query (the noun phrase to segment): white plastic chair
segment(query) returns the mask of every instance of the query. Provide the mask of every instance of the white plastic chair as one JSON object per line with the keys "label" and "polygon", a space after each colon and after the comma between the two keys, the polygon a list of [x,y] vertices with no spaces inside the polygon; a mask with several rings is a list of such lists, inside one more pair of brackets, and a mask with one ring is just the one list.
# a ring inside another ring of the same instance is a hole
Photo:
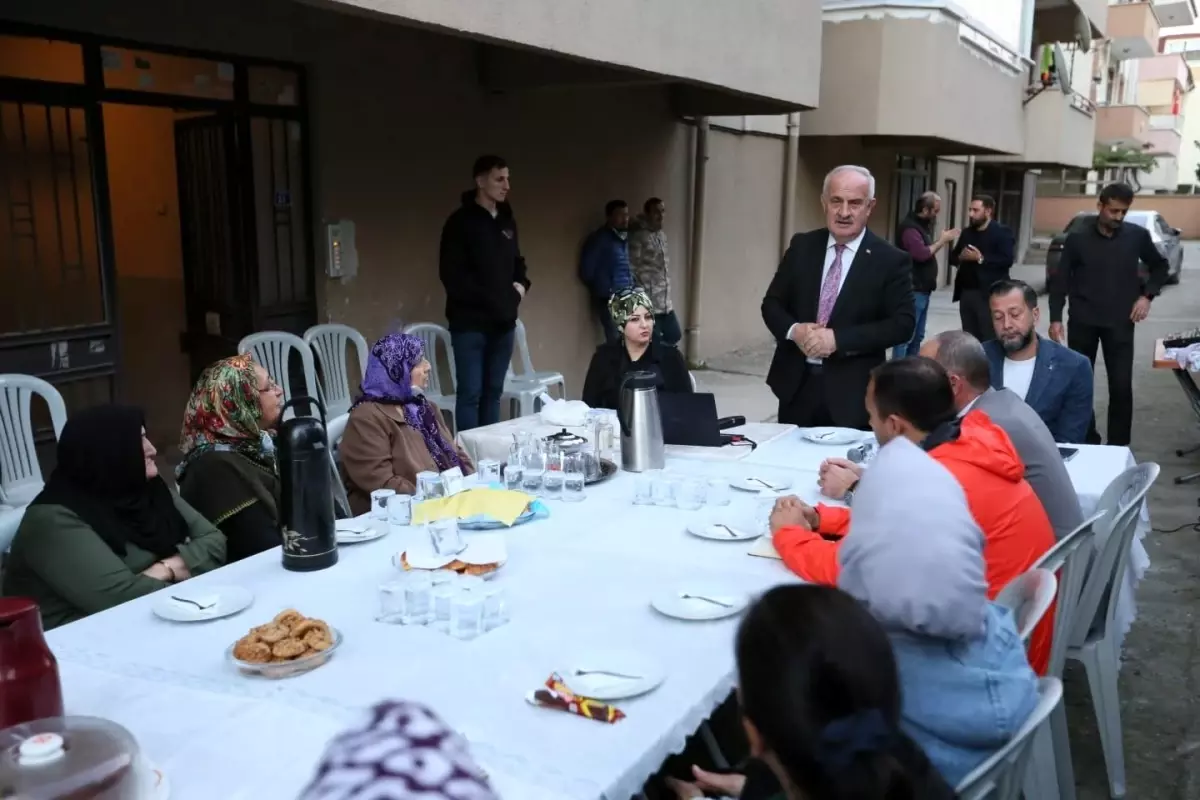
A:
{"label": "white plastic chair", "polygon": [[51,384],[37,377],[20,374],[2,374],[0,378],[0,502],[7,506],[0,515],[0,553],[6,551],[20,524],[25,506],[34,499],[44,486],[41,470],[36,451],[30,404],[33,394],[39,395],[47,404],[56,438],[60,436],[67,419],[66,405],[61,395]]}
{"label": "white plastic chair", "polygon": [[[1061,679],[1075,614],[1091,562],[1094,534],[1094,524],[1104,516],[1104,512],[1098,512],[1060,540],[1034,564],[1034,569],[1044,569],[1056,573],[1058,581],[1053,634],[1047,675]],[[1075,800],[1075,788],[1065,704],[1057,707],[1051,715],[1049,729],[1039,730],[1026,773],[1025,792],[1027,797],[1043,800]]]}
{"label": "white plastic chair", "polygon": [[1043,728],[1052,711],[1062,702],[1062,682],[1056,677],[1046,677],[1039,680],[1039,699],[1033,711],[1010,741],[962,780],[956,790],[959,800],[1016,800],[1020,797],[1025,769],[1036,733]]}
{"label": "white plastic chair", "polygon": [[697,392],[698,390],[697,380],[694,373],[689,371],[689,376],[691,387],[693,393]]}
{"label": "white plastic chair", "polygon": [[[352,342],[357,352],[361,380],[365,375],[369,350],[366,340],[355,328],[341,324],[320,324],[307,329],[303,338],[315,355],[318,367],[321,392],[331,424],[334,418],[348,412],[352,403],[353,386],[350,378],[347,354],[347,345]],[[331,444],[334,438],[330,435]]]}
{"label": "white plastic chair", "polygon": [[1034,568],[1018,576],[1002,589],[995,599],[995,603],[1010,609],[1013,613],[1020,637],[1027,645],[1033,632],[1055,599],[1057,588],[1057,581],[1054,573],[1049,570]]}
{"label": "white plastic chair", "polygon": [[1148,491],[1159,475],[1159,464],[1148,462],[1130,468],[1111,482],[1096,505],[1102,517],[1092,525],[1095,532],[1090,565],[1071,625],[1066,657],[1084,663],[1106,763],[1111,797],[1120,798],[1125,796],[1125,774],[1118,688],[1120,631],[1115,622],[1115,614],[1124,584],[1131,545]]}
{"label": "white plastic chair", "polygon": [[339,447],[349,419],[349,411],[327,417],[326,431],[333,476],[334,495],[335,505],[339,507],[339,516],[348,517],[352,515],[344,481],[341,476]]}
{"label": "white plastic chair", "polygon": [[[315,363],[312,350],[302,337],[282,331],[266,331],[245,336],[238,344],[238,353],[250,352],[256,361],[266,369],[273,380],[283,389],[284,403],[296,396],[305,395],[321,399],[320,388],[316,378]],[[295,349],[301,359],[306,386],[294,394],[290,381],[289,368],[290,354]],[[285,416],[293,415],[293,409],[288,409]]]}
{"label": "white plastic chair", "polygon": [[[435,323],[415,323],[405,327],[403,332],[421,338],[426,356],[431,365],[429,384],[425,396],[443,412],[443,416],[454,416],[456,404],[456,366],[450,334],[446,328]],[[449,384],[450,392],[446,392],[439,374],[437,356],[439,347],[445,351],[449,370]],[[457,429],[457,418],[450,425],[452,434]]]}
{"label": "white plastic chair", "polygon": [[535,370],[533,366],[524,323],[518,319],[515,326],[514,337],[514,350],[518,356],[521,372],[516,372],[511,365],[507,371],[501,401],[508,401],[510,408],[515,404],[517,408],[516,415],[523,416],[537,412],[537,399],[544,393],[549,394],[551,388],[558,385],[562,397],[566,398],[565,379],[561,372]]}

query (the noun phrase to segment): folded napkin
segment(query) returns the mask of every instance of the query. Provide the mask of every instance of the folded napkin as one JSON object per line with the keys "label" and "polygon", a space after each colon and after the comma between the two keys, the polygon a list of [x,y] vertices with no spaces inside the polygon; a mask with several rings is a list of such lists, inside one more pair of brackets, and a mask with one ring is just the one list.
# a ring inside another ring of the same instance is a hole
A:
{"label": "folded napkin", "polygon": [[554,673],[546,680],[545,687],[530,693],[527,697],[529,703],[543,707],[560,710],[605,723],[614,724],[627,716],[624,712],[614,706],[592,699],[576,696],[566,685],[558,674]]}
{"label": "folded napkin", "polygon": [[427,500],[413,506],[413,524],[422,524],[430,521],[447,518],[466,519],[480,517],[494,520],[510,527],[536,498],[523,492],[485,487],[478,487],[461,492],[450,497]]}
{"label": "folded napkin", "polygon": [[749,549],[748,554],[752,556],[782,560],[782,558],[778,553],[773,544],[771,536],[764,536],[755,541],[754,545]]}

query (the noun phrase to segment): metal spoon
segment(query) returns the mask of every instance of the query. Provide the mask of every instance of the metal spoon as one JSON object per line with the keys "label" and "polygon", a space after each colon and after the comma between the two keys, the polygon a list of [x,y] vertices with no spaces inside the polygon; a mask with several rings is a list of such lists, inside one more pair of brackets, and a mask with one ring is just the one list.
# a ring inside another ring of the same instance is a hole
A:
{"label": "metal spoon", "polygon": [[641,680],[644,676],[633,675],[617,672],[605,670],[593,670],[575,669],[572,674],[577,677],[592,675],[604,675],[631,680]]}
{"label": "metal spoon", "polygon": [[205,605],[191,599],[175,596],[171,596],[171,599],[180,602],[189,604],[194,606],[200,610],[206,610],[216,606],[218,603],[212,603]]}
{"label": "metal spoon", "polygon": [[752,477],[747,480],[756,482],[760,484],[766,488],[772,491],[778,491],[778,487],[775,486],[767,482],[760,478]]}
{"label": "metal spoon", "polygon": [[733,608],[734,604],[724,602],[710,597],[685,593],[680,593],[680,599],[694,599],[703,601],[726,608]]}
{"label": "metal spoon", "polygon": [[740,535],[728,526],[717,522],[714,526],[722,529],[726,531],[728,535],[732,538],[736,538]]}

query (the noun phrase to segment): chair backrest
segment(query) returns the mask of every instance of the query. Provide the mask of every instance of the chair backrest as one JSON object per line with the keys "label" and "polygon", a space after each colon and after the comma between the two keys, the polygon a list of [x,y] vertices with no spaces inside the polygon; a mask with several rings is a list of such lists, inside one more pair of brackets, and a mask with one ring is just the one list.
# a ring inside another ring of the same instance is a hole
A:
{"label": "chair backrest", "polygon": [[1113,622],[1133,539],[1147,493],[1159,475],[1159,464],[1148,462],[1130,468],[1113,480],[1105,490],[1096,507],[1101,517],[1093,524],[1094,536],[1090,564],[1071,625],[1070,647],[1081,647],[1092,630],[1100,637],[1106,637]]}
{"label": "chair backrest", "polygon": [[698,390],[697,381],[694,373],[689,371],[689,377],[692,391],[695,392]]}
{"label": "chair backrest", "polygon": [[347,355],[347,343],[353,343],[356,349],[361,378],[365,377],[368,355],[368,345],[362,334],[352,327],[341,324],[320,324],[308,329],[302,337],[315,354],[319,372],[320,387],[326,408],[327,417],[331,420],[335,417],[348,412],[352,402],[353,382],[350,377]]}
{"label": "chair backrest", "polygon": [[1091,561],[1094,535],[1094,524],[1103,517],[1103,512],[1097,512],[1060,540],[1034,564],[1034,568],[1047,569],[1057,574],[1058,584],[1054,622],[1054,630],[1047,674],[1056,677],[1061,677],[1065,662],[1075,613]]}
{"label": "chair backrest", "polygon": [[995,599],[996,603],[1012,610],[1020,636],[1027,644],[1034,630],[1053,602],[1057,591],[1057,581],[1053,572],[1046,569],[1034,568],[1018,576],[1002,589]]}
{"label": "chair backrest", "polygon": [[60,436],[67,419],[66,407],[62,396],[51,384],[37,377],[20,374],[2,374],[0,378],[0,494],[11,505],[23,505],[31,501],[44,485],[36,452],[30,406],[31,397],[35,394],[41,396],[48,406],[56,438]]}
{"label": "chair backrest", "polygon": [[[437,323],[415,323],[405,327],[403,332],[419,337],[424,345],[425,356],[431,364],[428,395],[450,395],[455,393],[455,374],[456,367],[450,334],[447,329]],[[450,373],[449,378],[450,392],[445,391],[439,373],[437,360],[439,345],[446,355]]]}
{"label": "chair backrest", "polygon": [[1056,677],[1040,678],[1038,687],[1039,699],[1034,709],[1010,741],[962,780],[956,790],[960,800],[1017,800],[1021,793],[1027,764],[1035,734],[1062,699],[1062,682]]}
{"label": "chair backrest", "polygon": [[515,344],[515,349],[519,356],[521,372],[515,375],[517,378],[526,377],[532,377],[535,373],[527,340],[527,336],[525,327],[522,321],[518,318],[516,321],[514,334]]}
{"label": "chair backrest", "polygon": [[[291,400],[293,396],[305,395],[320,398],[320,387],[316,379],[315,363],[312,350],[303,338],[290,333],[281,331],[266,331],[245,336],[239,343],[238,348],[239,353],[250,352],[256,361],[266,369],[273,380],[282,388],[285,402]],[[296,351],[301,359],[306,386],[298,387],[299,391],[292,392],[289,369],[290,355],[292,351]]]}

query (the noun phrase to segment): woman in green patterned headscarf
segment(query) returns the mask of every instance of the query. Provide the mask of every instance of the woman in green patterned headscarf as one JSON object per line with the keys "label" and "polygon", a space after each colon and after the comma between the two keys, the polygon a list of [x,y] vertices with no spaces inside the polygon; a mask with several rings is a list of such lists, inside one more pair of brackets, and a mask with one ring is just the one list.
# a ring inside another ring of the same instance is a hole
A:
{"label": "woman in green patterned headscarf", "polygon": [[206,368],[196,383],[186,408],[180,442],[183,459],[176,471],[181,496],[226,534],[229,563],[281,544],[277,514],[279,485],[272,431],[279,421],[283,391],[248,353],[218,361]]}
{"label": "woman in green patterned headscarf", "polygon": [[592,358],[585,381],[582,398],[590,407],[616,409],[622,383],[627,372],[648,371],[656,373],[660,392],[692,392],[691,380],[686,363],[676,347],[653,342],[654,318],[654,307],[647,293],[638,287],[619,291],[610,298],[608,305],[611,316],[620,334],[619,341],[601,345]]}

